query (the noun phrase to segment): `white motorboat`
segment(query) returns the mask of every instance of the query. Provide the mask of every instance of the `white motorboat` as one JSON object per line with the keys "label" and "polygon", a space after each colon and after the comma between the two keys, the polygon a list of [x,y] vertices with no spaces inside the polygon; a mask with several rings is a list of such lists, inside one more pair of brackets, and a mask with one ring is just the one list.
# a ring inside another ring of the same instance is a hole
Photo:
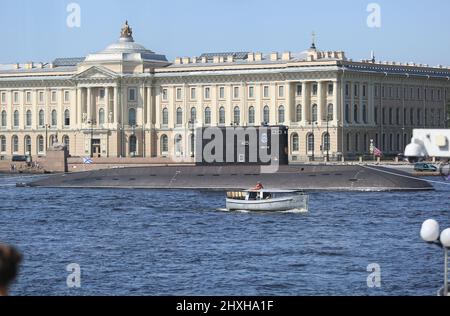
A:
{"label": "white motorboat", "polygon": [[247,191],[229,192],[227,193],[226,206],[227,210],[232,211],[236,211],[240,210],[245,211],[253,211],[272,212],[289,211],[294,210],[302,212],[308,212],[309,196],[302,191],[286,190],[260,190],[256,191],[252,190]]}

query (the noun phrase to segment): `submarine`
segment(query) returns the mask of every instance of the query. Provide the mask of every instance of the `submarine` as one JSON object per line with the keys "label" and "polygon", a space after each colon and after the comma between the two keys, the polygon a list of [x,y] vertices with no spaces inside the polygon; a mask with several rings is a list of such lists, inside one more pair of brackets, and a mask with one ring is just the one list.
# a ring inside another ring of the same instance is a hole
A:
{"label": "submarine", "polygon": [[28,187],[65,188],[95,188],[162,189],[185,190],[211,190],[215,191],[238,190],[244,190],[252,187],[258,182],[263,183],[266,188],[289,190],[318,191],[354,191],[369,192],[392,191],[413,191],[434,190],[433,186],[428,182],[403,171],[376,166],[362,165],[286,165],[280,166],[275,172],[267,173],[259,166],[182,166],[136,167],[117,169],[108,169],[76,173],[62,174],[57,174],[29,183]]}

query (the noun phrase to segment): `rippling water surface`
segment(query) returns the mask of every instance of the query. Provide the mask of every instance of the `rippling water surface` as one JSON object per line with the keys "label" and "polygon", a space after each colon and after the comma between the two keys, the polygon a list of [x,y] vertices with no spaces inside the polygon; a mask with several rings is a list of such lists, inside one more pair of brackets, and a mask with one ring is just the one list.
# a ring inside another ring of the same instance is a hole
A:
{"label": "rippling water surface", "polygon": [[[437,192],[390,193],[311,193],[309,214],[284,213],[278,214],[235,213],[216,211],[225,206],[224,193],[177,191],[125,190],[84,190],[16,188],[14,183],[24,181],[24,178],[0,176],[0,240],[17,246],[23,253],[25,258],[19,279],[11,293],[17,295],[435,295],[443,280],[443,256],[440,250],[427,245],[419,239],[420,224],[427,218],[436,218],[443,226],[450,227],[450,186],[436,185]],[[82,268],[81,289],[68,289],[66,265],[77,262]],[[367,286],[367,266],[374,262],[381,266],[381,289],[372,289]]]}

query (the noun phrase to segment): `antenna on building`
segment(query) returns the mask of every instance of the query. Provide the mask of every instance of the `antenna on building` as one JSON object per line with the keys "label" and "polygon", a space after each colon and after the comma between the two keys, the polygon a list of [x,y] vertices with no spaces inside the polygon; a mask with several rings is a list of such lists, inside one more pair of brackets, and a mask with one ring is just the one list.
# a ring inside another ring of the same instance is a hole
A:
{"label": "antenna on building", "polygon": [[312,44],[310,48],[310,49],[315,50],[316,50],[316,34],[313,30],[312,35]]}

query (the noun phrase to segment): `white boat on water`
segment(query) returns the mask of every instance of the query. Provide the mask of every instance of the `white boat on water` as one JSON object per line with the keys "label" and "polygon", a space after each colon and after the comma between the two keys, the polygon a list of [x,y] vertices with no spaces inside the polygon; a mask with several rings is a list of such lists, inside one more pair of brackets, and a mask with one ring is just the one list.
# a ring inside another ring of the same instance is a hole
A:
{"label": "white boat on water", "polygon": [[309,196],[302,191],[286,190],[260,190],[256,191],[252,190],[247,191],[229,192],[227,193],[226,206],[227,210],[232,211],[236,211],[240,210],[245,211],[252,211],[275,212],[296,210],[302,212],[308,212]]}

